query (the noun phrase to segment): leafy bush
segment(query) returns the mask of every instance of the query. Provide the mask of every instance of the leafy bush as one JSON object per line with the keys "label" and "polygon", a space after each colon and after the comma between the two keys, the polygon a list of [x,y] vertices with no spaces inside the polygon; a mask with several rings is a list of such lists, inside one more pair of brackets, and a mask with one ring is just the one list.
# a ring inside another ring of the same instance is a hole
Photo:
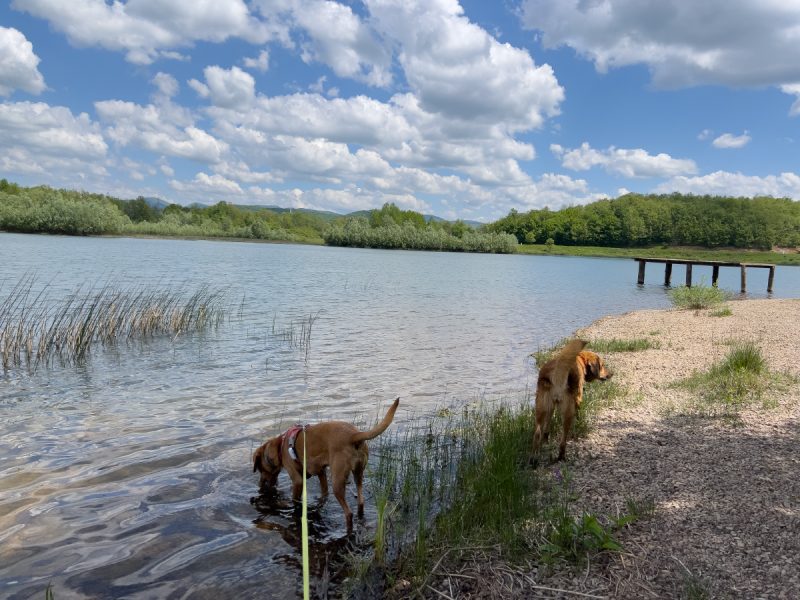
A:
{"label": "leafy bush", "polygon": [[105,198],[77,193],[66,195],[59,191],[46,188],[35,188],[16,195],[0,192],[0,230],[28,233],[50,233],[74,235],[92,235],[121,232],[130,221],[114,204]]}
{"label": "leafy bush", "polygon": [[379,248],[496,253],[514,253],[517,244],[516,239],[511,235],[499,233],[485,233],[468,230],[461,230],[461,238],[451,234],[441,228],[431,226],[419,227],[408,221],[402,225],[394,224],[371,227],[367,219],[356,217],[329,226],[323,234],[325,242],[329,245]]}
{"label": "leafy bush", "polygon": [[669,293],[670,298],[674,306],[681,309],[703,309],[715,307],[730,299],[730,295],[717,287],[700,284],[692,287],[680,286],[672,289]]}

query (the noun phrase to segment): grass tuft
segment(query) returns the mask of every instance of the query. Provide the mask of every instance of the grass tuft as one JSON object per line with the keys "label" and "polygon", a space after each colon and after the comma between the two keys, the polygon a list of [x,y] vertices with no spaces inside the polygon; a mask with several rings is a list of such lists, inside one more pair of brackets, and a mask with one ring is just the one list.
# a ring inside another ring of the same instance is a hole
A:
{"label": "grass tuft", "polygon": [[717,307],[730,298],[730,294],[713,286],[709,287],[701,283],[692,287],[680,286],[670,290],[669,295],[672,302],[675,307],[681,309],[692,309],[697,310]]}
{"label": "grass tuft", "polygon": [[[634,352],[660,348],[660,341],[643,338],[633,338],[629,339],[615,338],[608,339],[597,339],[589,341],[586,348],[599,353],[628,352]],[[557,354],[571,338],[566,338],[559,341],[553,346],[539,349],[531,354],[537,367],[540,368]],[[655,332],[650,335],[656,335],[659,332]]]}
{"label": "grass tuft", "polygon": [[599,353],[624,352],[635,352],[660,348],[660,342],[644,338],[640,338],[624,339],[612,338],[608,339],[591,340],[588,345],[588,348]]}
{"label": "grass tuft", "polygon": [[713,317],[722,317],[731,316],[733,313],[729,306],[726,305],[719,308],[710,312],[709,315]]}
{"label": "grass tuft", "polygon": [[745,405],[761,402],[764,407],[771,405],[765,398],[767,391],[778,391],[787,384],[796,381],[792,377],[771,372],[759,347],[754,342],[735,342],[724,359],[711,367],[708,371],[695,373],[688,378],[677,383],[677,386],[686,388],[696,395],[690,408],[692,412],[700,416],[718,416],[738,418],[738,410]]}

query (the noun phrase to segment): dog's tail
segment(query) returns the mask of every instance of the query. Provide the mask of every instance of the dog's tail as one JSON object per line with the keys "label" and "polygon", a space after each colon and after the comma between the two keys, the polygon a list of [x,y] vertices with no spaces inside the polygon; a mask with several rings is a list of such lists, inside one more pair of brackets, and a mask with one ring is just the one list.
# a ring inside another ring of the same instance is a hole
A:
{"label": "dog's tail", "polygon": [[352,435],[351,442],[352,444],[356,444],[375,438],[386,430],[392,422],[396,411],[399,404],[400,398],[398,397],[389,409],[383,420],[370,430],[356,433]]}
{"label": "dog's tail", "polygon": [[565,390],[569,373],[575,363],[577,356],[587,344],[585,340],[575,339],[568,342],[555,358],[555,365],[550,377],[551,383],[554,390]]}

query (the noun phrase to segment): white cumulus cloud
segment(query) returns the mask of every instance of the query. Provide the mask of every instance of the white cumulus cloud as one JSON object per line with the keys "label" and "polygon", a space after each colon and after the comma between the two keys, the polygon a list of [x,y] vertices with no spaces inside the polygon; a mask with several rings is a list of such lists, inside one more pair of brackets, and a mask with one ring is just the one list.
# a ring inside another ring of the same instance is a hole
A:
{"label": "white cumulus cloud", "polygon": [[95,107],[100,120],[106,124],[106,134],[113,141],[122,146],[134,145],[157,154],[190,159],[202,162],[213,163],[219,161],[227,149],[227,145],[205,131],[195,126],[187,112],[171,105],[149,105],[143,106],[121,100],[97,101]]}
{"label": "white cumulus cloud", "polygon": [[38,67],[40,60],[33,51],[33,46],[21,32],[16,29],[0,26],[0,96],[8,96],[16,89],[22,90],[32,94],[40,94],[46,87],[43,75],[39,72]]}
{"label": "white cumulus cloud", "polygon": [[225,69],[218,66],[209,66],[204,69],[205,84],[192,79],[189,83],[202,97],[209,97],[212,103],[218,107],[243,110],[252,104],[255,99],[255,80],[250,74],[235,66],[230,69]]}
{"label": "white cumulus cloud", "polygon": [[269,53],[267,50],[263,50],[255,57],[246,57],[243,59],[243,63],[246,68],[254,69],[263,73],[267,71],[269,66]]}
{"label": "white cumulus cloud", "polygon": [[800,81],[800,4],[793,2],[746,0],[731,3],[726,0],[666,0],[662,2],[642,2],[635,0],[524,0],[522,7],[522,22],[528,28],[540,31],[542,41],[546,47],[570,46],[594,62],[599,70],[635,64],[645,64],[650,68],[655,84],[667,87],[707,84],[742,86],[778,85]]}
{"label": "white cumulus cloud", "polygon": [[359,80],[373,86],[386,87],[392,82],[391,65],[391,52],[372,28],[345,3],[328,0],[254,0],[260,12],[273,20],[277,20],[296,32],[303,60],[307,62],[320,62],[327,65],[339,76]]}
{"label": "white cumulus cloud", "polygon": [[588,143],[584,142],[579,148],[568,150],[556,144],[551,145],[551,152],[561,160],[564,167],[573,170],[579,171],[588,170],[596,166],[600,166],[609,172],[630,178],[653,177],[667,177],[683,174],[693,174],[697,172],[697,167],[694,161],[690,159],[676,159],[665,153],[653,155],[642,149],[623,149],[612,147],[605,150],[595,150]]}
{"label": "white cumulus cloud", "polygon": [[63,32],[75,46],[98,46],[111,50],[126,52],[127,61],[137,64],[149,64],[160,57],[175,58],[174,48],[190,47],[195,41],[222,42],[230,38],[239,38],[252,43],[263,43],[271,39],[286,39],[287,32],[278,24],[260,19],[251,14],[247,4],[242,0],[119,0],[109,3],[99,0],[13,0],[12,7],[48,21],[55,30]]}
{"label": "white cumulus cloud", "polygon": [[693,177],[677,176],[657,186],[654,191],[658,193],[667,193],[678,192],[702,195],[708,194],[715,195],[739,197],[770,196],[777,197],[800,198],[800,175],[792,172],[785,172],[778,175],[758,176],[753,176],[723,171],[717,171],[706,175]]}
{"label": "white cumulus cloud", "polygon": [[751,140],[751,137],[746,132],[738,136],[728,133],[722,134],[713,140],[712,145],[717,148],[724,149],[741,148],[748,144]]}
{"label": "white cumulus cloud", "polygon": [[106,174],[105,164],[108,148],[97,123],[93,122],[85,112],[75,115],[66,107],[49,105],[44,102],[0,103],[0,171],[9,174],[33,174],[46,177],[48,181],[54,178],[70,181],[77,185],[91,177],[100,177]]}
{"label": "white cumulus cloud", "polygon": [[501,123],[506,132],[522,131],[540,127],[546,117],[557,115],[564,93],[549,65],[536,65],[527,50],[499,42],[485,30],[470,21],[463,13],[462,7],[454,0],[367,0],[366,4],[377,29],[383,36],[399,44],[398,60],[422,110],[449,119],[485,123]]}

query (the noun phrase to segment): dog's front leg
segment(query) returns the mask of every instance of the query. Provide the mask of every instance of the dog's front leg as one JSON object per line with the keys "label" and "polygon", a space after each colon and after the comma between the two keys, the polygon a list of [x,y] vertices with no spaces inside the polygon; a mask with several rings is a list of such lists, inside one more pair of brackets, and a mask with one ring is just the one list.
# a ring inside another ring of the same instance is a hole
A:
{"label": "dog's front leg", "polygon": [[298,481],[293,480],[292,489],[292,496],[294,501],[296,502],[301,500],[302,494],[303,484],[302,480]]}
{"label": "dog's front leg", "polygon": [[329,492],[328,485],[327,475],[324,469],[318,475],[319,479],[321,494],[323,496],[327,496]]}

